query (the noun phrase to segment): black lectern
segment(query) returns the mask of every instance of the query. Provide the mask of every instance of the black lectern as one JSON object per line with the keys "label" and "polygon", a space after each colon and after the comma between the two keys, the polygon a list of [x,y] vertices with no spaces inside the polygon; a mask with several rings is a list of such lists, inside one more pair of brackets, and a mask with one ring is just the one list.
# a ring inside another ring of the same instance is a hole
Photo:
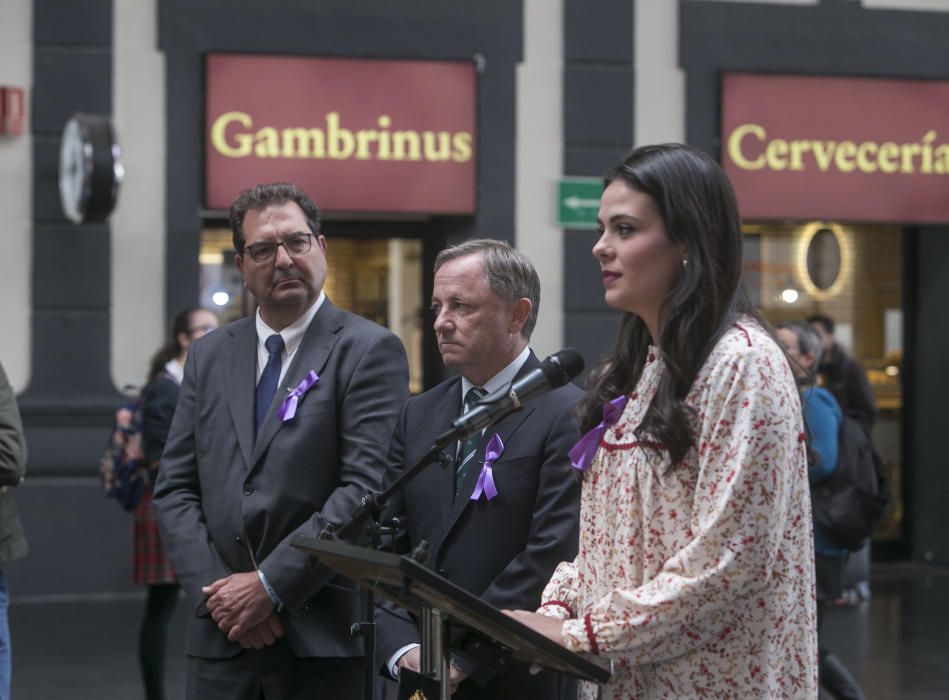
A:
{"label": "black lectern", "polygon": [[602,683],[607,681],[611,674],[608,664],[575,654],[504,614],[489,604],[440,576],[409,556],[400,556],[315,537],[301,536],[294,540],[293,545],[317,558],[321,563],[417,615],[421,633],[422,673],[439,681],[441,700],[449,700],[447,632],[448,624],[458,625],[498,646],[516,660],[533,663],[583,679]]}

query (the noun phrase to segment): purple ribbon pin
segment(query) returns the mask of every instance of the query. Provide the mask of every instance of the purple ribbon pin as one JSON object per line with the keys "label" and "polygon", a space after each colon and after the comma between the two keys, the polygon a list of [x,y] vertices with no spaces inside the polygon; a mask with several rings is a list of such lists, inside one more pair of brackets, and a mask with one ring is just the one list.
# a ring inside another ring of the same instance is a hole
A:
{"label": "purple ribbon pin", "polygon": [[299,400],[320,380],[315,371],[310,370],[306,376],[296,388],[290,392],[289,396],[282,403],[278,411],[278,416],[282,422],[286,422],[292,420],[295,416]]}
{"label": "purple ribbon pin", "polygon": [[569,452],[572,467],[580,471],[588,469],[607,429],[615,424],[624,411],[628,399],[627,395],[621,395],[604,404],[602,409],[603,421],[584,435]]}
{"label": "purple ribbon pin", "polygon": [[485,460],[477,481],[476,486],[469,500],[478,501],[483,492],[488,500],[493,499],[498,493],[493,477],[493,464],[502,454],[504,450],[504,445],[499,435],[495,433],[488,444],[485,454]]}

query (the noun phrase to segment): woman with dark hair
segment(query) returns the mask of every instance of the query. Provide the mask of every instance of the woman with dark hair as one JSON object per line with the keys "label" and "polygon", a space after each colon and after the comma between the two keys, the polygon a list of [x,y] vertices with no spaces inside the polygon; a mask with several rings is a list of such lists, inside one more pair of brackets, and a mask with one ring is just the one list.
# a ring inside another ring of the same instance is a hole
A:
{"label": "woman with dark hair", "polygon": [[571,650],[611,658],[614,675],[604,688],[583,684],[582,698],[817,698],[814,580],[806,457],[798,393],[785,356],[743,291],[740,223],[733,189],[719,166],[701,151],[679,144],[639,147],[607,174],[599,212],[601,234],[592,251],[600,265],[607,304],[624,312],[616,348],[591,374],[592,389],[580,409],[585,436],[570,454],[583,479],[579,554],[574,561],[561,563],[547,586],[539,613],[517,612],[512,615]]}
{"label": "woman with dark hair", "polygon": [[[790,321],[777,324],[776,333],[787,354],[801,390],[801,400],[810,441],[809,480],[813,486],[830,477],[836,471],[839,449],[839,436],[843,415],[837,400],[827,389],[815,385],[817,371],[821,361],[822,340],[818,333],[809,323],[802,321]],[[819,684],[837,700],[864,700],[862,690],[843,663],[823,645],[820,632],[824,618],[826,604],[842,596],[844,571],[849,551],[835,544],[827,531],[814,522],[814,538],[819,654]]]}
{"label": "woman with dark hair", "polygon": [[168,625],[174,610],[179,588],[175,574],[168,561],[161,543],[152,500],[152,488],[175,410],[187,352],[192,342],[218,327],[219,323],[216,314],[208,309],[197,307],[183,310],[174,318],[170,337],[152,358],[143,397],[143,449],[150,468],[150,484],[134,512],[133,541],[133,579],[136,584],[148,586],[146,606],[139,633],[139,658],[147,700],[164,700],[164,661]]}

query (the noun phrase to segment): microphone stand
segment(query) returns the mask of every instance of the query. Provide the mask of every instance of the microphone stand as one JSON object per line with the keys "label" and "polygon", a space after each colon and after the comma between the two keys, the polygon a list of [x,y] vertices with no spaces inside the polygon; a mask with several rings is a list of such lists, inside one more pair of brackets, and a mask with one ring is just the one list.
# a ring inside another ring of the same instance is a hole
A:
{"label": "microphone stand", "polygon": [[[330,523],[326,524],[320,534],[321,539],[344,541],[358,537],[361,527],[369,535],[371,549],[381,549],[383,535],[396,533],[397,523],[380,524],[380,515],[391,496],[402,490],[430,464],[437,461],[442,467],[451,464],[453,458],[445,452],[446,447],[458,439],[455,430],[451,429],[438,437],[428,452],[410,468],[402,473],[389,487],[378,493],[370,492],[364,495],[348,520],[336,528]],[[373,700],[376,673],[375,652],[375,593],[368,589],[365,600],[365,621],[354,623],[351,628],[351,635],[363,637],[365,653],[364,700]],[[426,624],[421,628],[423,656],[428,658],[437,652],[443,663],[435,665],[428,662],[422,671],[435,677],[442,687],[442,695],[448,698],[448,668],[445,644],[447,636],[446,625]],[[422,541],[412,555],[423,565],[427,558],[428,543]],[[423,610],[423,618],[427,618],[438,611]]]}
{"label": "microphone stand", "polygon": [[[522,401],[527,401],[540,391],[558,388],[583,370],[583,359],[575,349],[567,348],[544,360],[539,368],[518,382],[513,381],[478,402],[475,408],[456,419],[450,428],[437,437],[429,451],[380,493],[365,493],[349,519],[338,527],[328,522],[319,535],[322,539],[344,541],[357,536],[364,526],[374,550],[381,548],[383,534],[396,533],[398,522],[380,523],[380,514],[392,496],[401,491],[429,465],[437,460],[443,467],[455,461],[445,451],[448,446],[492,425],[521,408]],[[439,681],[441,700],[450,700],[447,646],[447,623],[438,610],[423,607],[421,613],[422,673]],[[366,651],[365,700],[372,700],[375,675],[374,645],[375,639],[374,608],[374,593],[368,590],[366,601],[366,621],[352,624],[352,635],[363,637]],[[421,541],[410,556],[424,565],[428,557],[428,542]],[[492,408],[487,414],[468,415],[481,406]]]}
{"label": "microphone stand", "polygon": [[[484,426],[472,426],[462,420],[465,414],[456,419],[450,428],[438,436],[427,453],[382,491],[366,493],[348,520],[337,527],[327,522],[320,534],[321,539],[344,541],[358,537],[361,527],[368,534],[372,549],[381,549],[383,534],[396,534],[397,522],[380,523],[380,515],[392,496],[401,491],[427,467],[435,461],[445,468],[455,460],[445,451],[450,445],[492,425],[521,407],[512,383],[478,402],[477,406],[490,406],[513,394],[516,403],[506,413],[493,415]],[[450,696],[447,638],[447,625],[439,611],[423,607],[421,618],[422,673],[437,680],[440,685],[440,695],[443,700],[448,700]],[[365,700],[373,700],[373,688],[375,680],[375,625],[374,621],[375,594],[370,589],[366,596],[366,621],[354,623],[351,628],[352,635],[363,637],[366,658],[365,687]],[[412,558],[424,565],[428,557],[428,543],[422,540],[412,553]]]}

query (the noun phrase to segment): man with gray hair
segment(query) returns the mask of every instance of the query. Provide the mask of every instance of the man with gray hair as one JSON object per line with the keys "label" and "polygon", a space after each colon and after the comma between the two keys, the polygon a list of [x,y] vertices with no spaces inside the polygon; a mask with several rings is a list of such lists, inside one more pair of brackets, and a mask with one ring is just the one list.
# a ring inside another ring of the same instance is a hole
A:
{"label": "man with gray hair", "polygon": [[[425,471],[391,502],[387,515],[400,518],[396,548],[405,553],[424,539],[430,543],[428,565],[443,576],[498,608],[533,609],[539,605],[542,589],[559,562],[576,556],[578,536],[579,482],[570,470],[568,452],[578,438],[571,407],[583,392],[569,384],[527,403],[523,409],[457,445],[449,468],[434,466]],[[452,421],[484,395],[510,383],[541,365],[527,343],[538,318],[540,282],[529,260],[505,242],[477,238],[443,250],[436,258],[432,305],[436,337],[443,362],[461,374],[408,401],[399,416],[389,450],[387,485],[420,459]],[[515,667],[494,676],[463,641],[453,644],[451,678],[456,698],[557,698],[573,684],[551,672],[531,677],[526,667]],[[400,668],[420,669],[419,632],[415,621],[402,609],[381,602],[376,613],[379,657],[384,674],[397,678]]]}

